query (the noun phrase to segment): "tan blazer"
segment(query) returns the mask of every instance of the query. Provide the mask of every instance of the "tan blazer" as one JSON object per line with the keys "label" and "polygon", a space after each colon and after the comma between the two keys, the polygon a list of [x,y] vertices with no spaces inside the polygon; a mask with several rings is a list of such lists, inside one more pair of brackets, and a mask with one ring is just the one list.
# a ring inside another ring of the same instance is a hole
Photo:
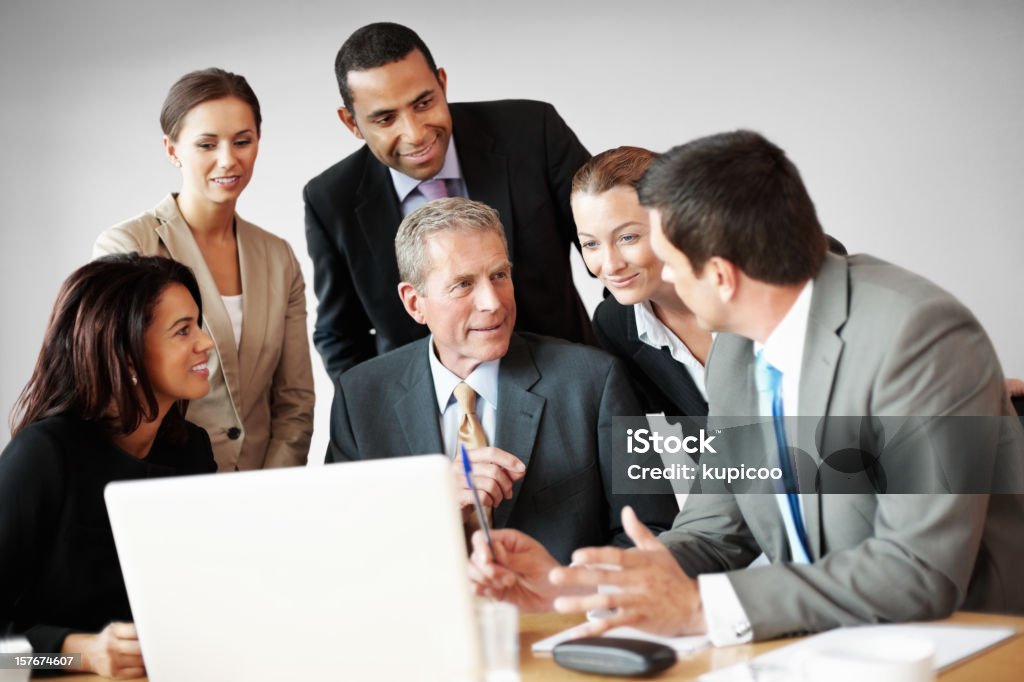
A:
{"label": "tan blazer", "polygon": [[207,430],[210,435],[219,472],[305,464],[313,427],[314,391],[306,324],[305,285],[299,265],[288,243],[236,216],[236,231],[243,295],[242,343],[236,347],[232,325],[211,274],[172,193],[163,199],[155,208],[101,233],[93,247],[93,258],[108,254],[133,252],[169,257],[192,268],[202,295],[204,327],[216,344],[209,361],[211,390],[205,398],[191,403],[186,418]]}

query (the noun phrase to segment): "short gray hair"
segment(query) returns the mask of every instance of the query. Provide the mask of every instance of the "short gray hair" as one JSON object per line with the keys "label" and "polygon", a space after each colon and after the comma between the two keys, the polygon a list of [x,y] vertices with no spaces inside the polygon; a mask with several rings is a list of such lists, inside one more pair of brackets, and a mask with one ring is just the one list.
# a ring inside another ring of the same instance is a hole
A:
{"label": "short gray hair", "polygon": [[449,197],[428,202],[405,217],[399,226],[395,241],[396,258],[401,281],[409,282],[423,295],[429,267],[426,254],[426,240],[430,235],[447,230],[463,232],[493,232],[499,235],[507,255],[508,248],[503,226],[496,210],[480,202],[458,197]]}

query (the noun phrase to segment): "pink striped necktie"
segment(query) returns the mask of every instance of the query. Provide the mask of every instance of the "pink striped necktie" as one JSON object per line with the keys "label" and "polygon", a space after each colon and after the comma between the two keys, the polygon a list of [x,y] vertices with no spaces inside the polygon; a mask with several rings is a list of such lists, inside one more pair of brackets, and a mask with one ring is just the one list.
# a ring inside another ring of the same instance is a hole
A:
{"label": "pink striped necktie", "polygon": [[447,197],[449,196],[445,180],[436,177],[435,179],[424,181],[418,185],[418,189],[423,196],[429,201]]}

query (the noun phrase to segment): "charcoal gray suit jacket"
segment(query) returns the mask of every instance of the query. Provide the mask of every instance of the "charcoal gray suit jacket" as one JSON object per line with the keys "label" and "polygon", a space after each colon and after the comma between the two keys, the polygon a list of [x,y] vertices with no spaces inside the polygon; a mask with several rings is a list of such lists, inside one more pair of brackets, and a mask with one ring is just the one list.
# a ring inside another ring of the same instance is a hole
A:
{"label": "charcoal gray suit jacket", "polygon": [[[516,528],[539,540],[560,562],[567,563],[576,547],[630,544],[621,526],[621,507],[632,505],[642,521],[656,532],[669,527],[678,507],[669,489],[665,495],[628,495],[612,493],[612,417],[638,414],[637,401],[619,362],[599,349],[523,332],[513,335],[510,347],[499,367],[496,431],[493,445],[518,457],[526,466],[526,475],[514,485],[512,499],[502,502],[494,511],[494,526]],[[439,415],[429,362],[428,337],[366,362],[343,374],[337,382],[331,420],[331,437],[326,463],[444,452]]]}

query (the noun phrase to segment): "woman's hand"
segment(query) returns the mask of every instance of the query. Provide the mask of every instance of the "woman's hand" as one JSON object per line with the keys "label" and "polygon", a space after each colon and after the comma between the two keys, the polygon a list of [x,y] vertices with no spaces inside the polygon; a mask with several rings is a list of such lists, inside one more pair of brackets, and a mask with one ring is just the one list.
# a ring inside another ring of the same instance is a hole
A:
{"label": "woman's hand", "polygon": [[146,673],[136,629],[133,623],[112,622],[97,634],[73,634],[65,638],[61,653],[80,653],[82,657],[82,670],[95,673],[102,676],[119,679],[131,679],[144,677]]}

